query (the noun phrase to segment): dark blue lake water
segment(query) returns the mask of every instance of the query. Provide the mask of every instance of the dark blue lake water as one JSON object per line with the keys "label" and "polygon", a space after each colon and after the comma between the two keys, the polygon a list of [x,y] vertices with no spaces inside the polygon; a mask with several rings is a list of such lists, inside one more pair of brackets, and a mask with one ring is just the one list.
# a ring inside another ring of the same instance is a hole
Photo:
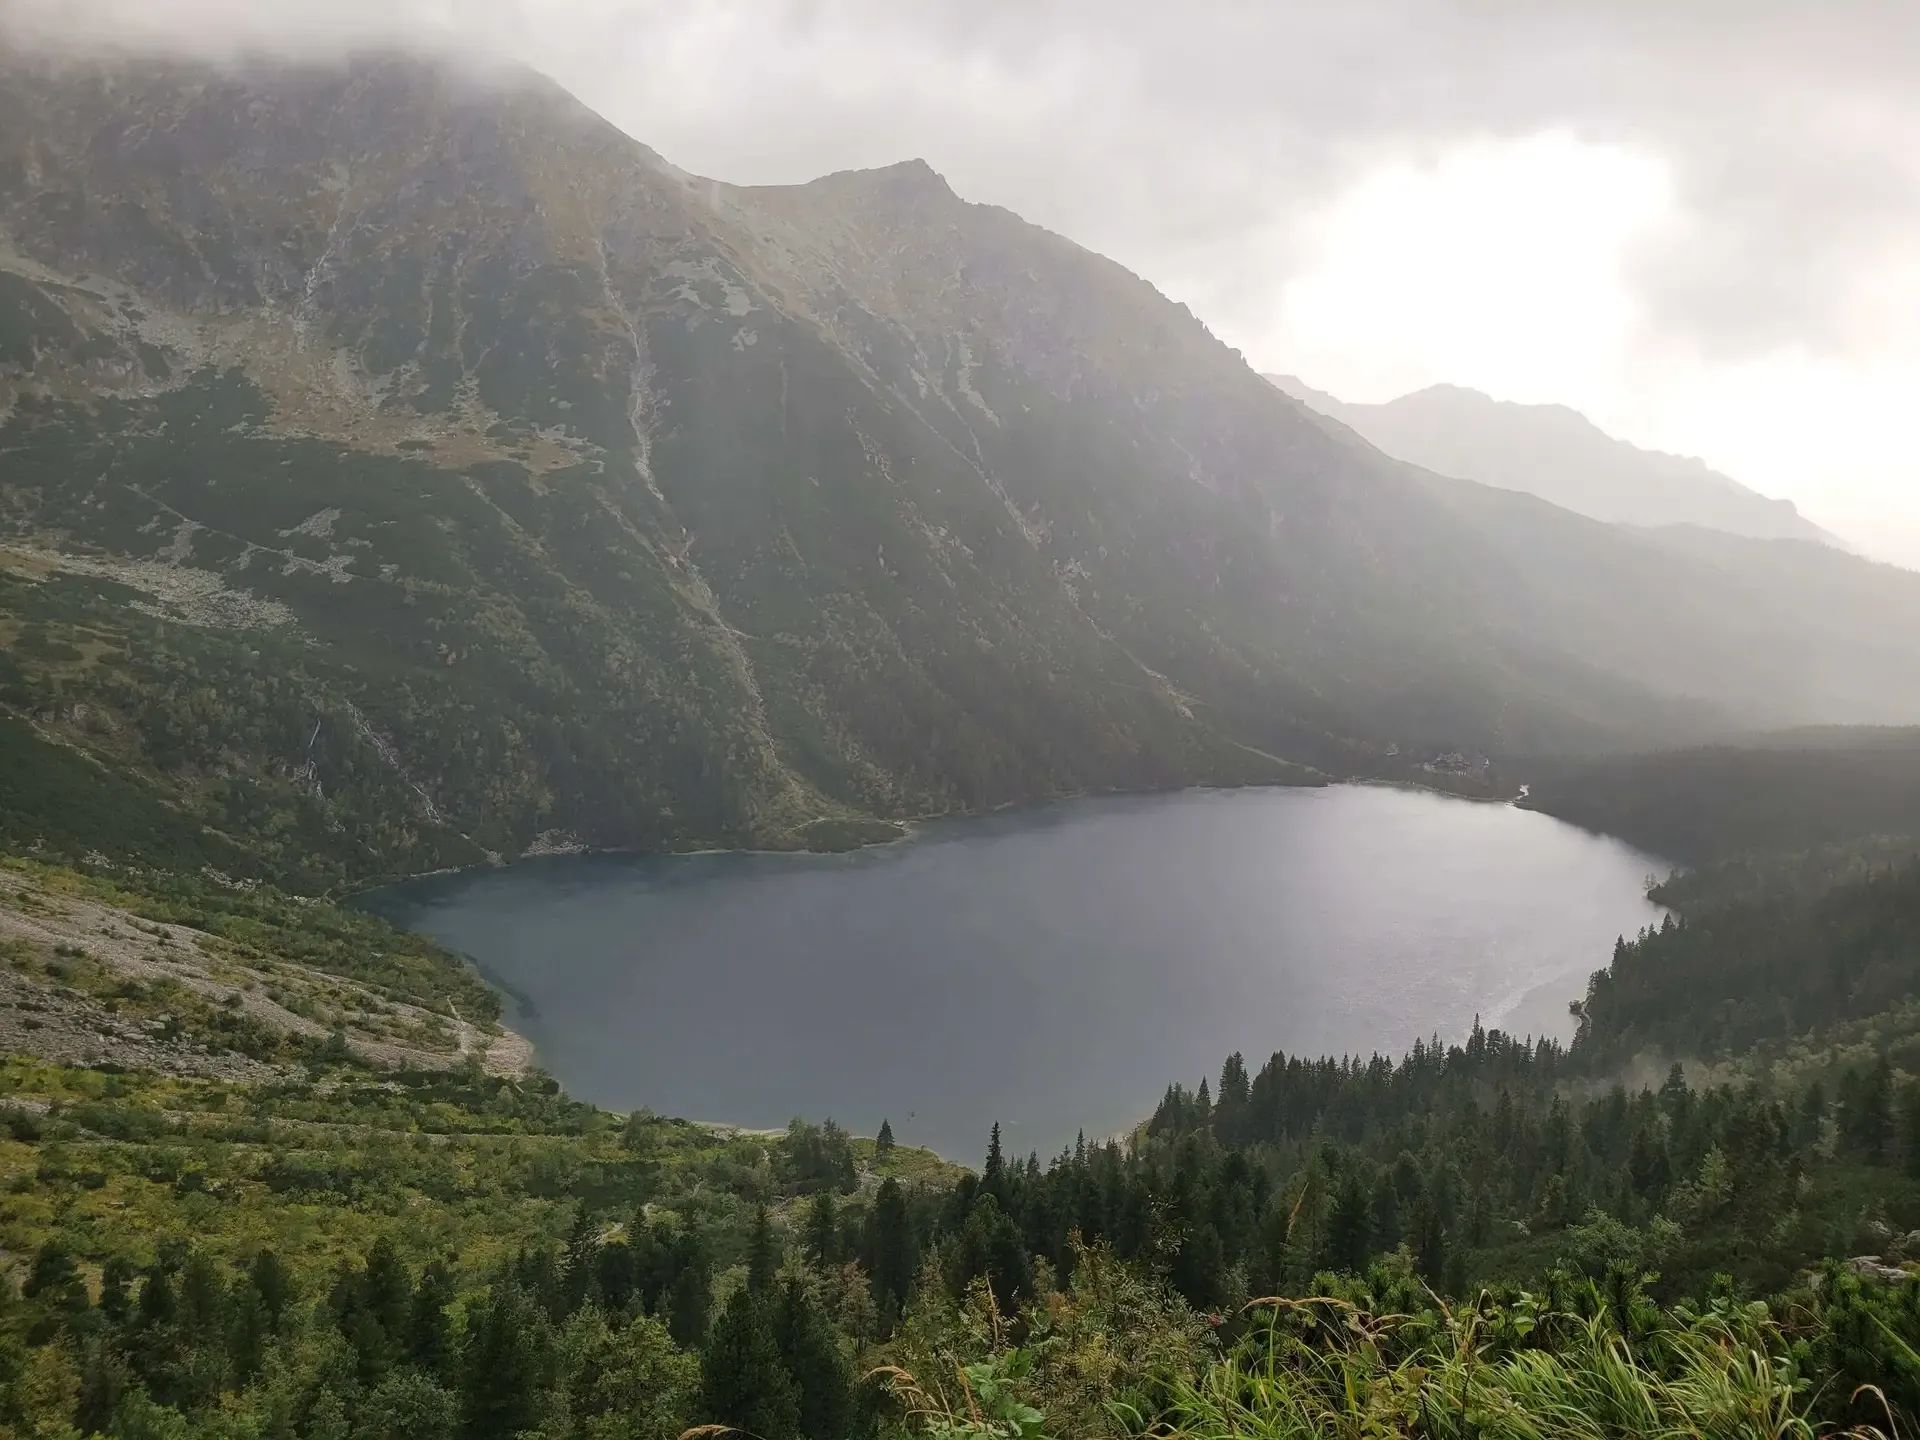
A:
{"label": "dark blue lake water", "polygon": [[1194,1085],[1237,1049],[1254,1069],[1272,1052],[1400,1052],[1419,1037],[1461,1038],[1475,1019],[1521,1033],[1571,1035],[1567,1009],[1620,935],[1659,918],[1642,885],[1666,865],[1625,845],[1519,809],[1370,786],[1099,799],[983,819],[937,823],[901,845],[837,856],[551,857],[496,871],[421,880],[370,898],[370,906],[463,952],[525,1001],[510,1018],[571,1093],[602,1105],[765,1127],[805,1114],[870,1134],[888,1116],[897,1138],[975,1162],[996,1119],[1016,1154],[1117,1131],[1148,1114],[1171,1079]]}

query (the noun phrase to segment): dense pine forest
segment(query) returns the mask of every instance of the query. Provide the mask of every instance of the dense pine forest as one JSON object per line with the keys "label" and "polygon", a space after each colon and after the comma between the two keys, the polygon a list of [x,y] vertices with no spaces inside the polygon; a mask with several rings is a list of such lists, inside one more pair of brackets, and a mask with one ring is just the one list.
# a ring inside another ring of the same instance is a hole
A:
{"label": "dense pine forest", "polygon": [[1602,759],[1547,759],[1516,767],[1530,787],[1525,804],[1599,832],[1617,836],[1676,863],[1710,867],[1763,855],[1800,856],[1811,847],[1857,847],[1866,837],[1910,837],[1920,815],[1920,728],[1826,728],[1792,730],[1732,743],[1663,752],[1624,754]]}
{"label": "dense pine forest", "polygon": [[[1920,1408],[1920,1162],[1920,864],[1834,865],[1824,851],[1762,871],[1741,864],[1682,877],[1680,914],[1620,946],[1591,983],[1569,1046],[1484,1030],[1395,1056],[1230,1058],[1191,1089],[1176,1083],[1136,1131],[1046,1156],[1004,1154],[995,1129],[978,1172],[826,1122],[760,1135],[593,1109],[479,1051],[401,1067],[369,1058],[365,1017],[329,1019],[324,988],[293,997],[325,1023],[269,1042],[186,992],[113,983],[79,946],[7,941],[11,995],[87,998],[176,1033],[179,1065],[64,1064],[17,1055],[0,1069],[1,1423],[16,1435],[375,1437],[669,1437],[708,1424],[775,1440],[894,1435],[1379,1434],[1783,1434],[1862,1425],[1903,1432]],[[10,914],[109,900],[137,923],[219,946],[301,951],[309,972],[495,1023],[456,959],[365,917],[252,889],[10,861]],[[219,1074],[223,1054],[258,1069]]]}

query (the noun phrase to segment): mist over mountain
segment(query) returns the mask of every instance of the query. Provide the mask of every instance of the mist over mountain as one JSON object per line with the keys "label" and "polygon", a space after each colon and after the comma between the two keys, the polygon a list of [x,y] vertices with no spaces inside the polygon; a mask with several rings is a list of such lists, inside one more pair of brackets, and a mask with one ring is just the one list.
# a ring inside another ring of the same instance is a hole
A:
{"label": "mist over mountain", "polygon": [[1608,435],[1579,412],[1561,405],[1530,405],[1496,400],[1480,392],[1452,385],[1435,385],[1382,404],[1348,403],[1288,375],[1267,375],[1273,384],[1319,413],[1342,422],[1391,456],[1439,473],[1538,496],[1558,506],[1602,521],[1644,527],[1690,525],[1758,539],[1799,539],[1852,548],[1800,515],[1791,501],[1766,497],[1711,469],[1698,459],[1642,449]]}
{"label": "mist over mountain", "polygon": [[767,189],[689,176],[535,76],[488,85],[418,58],[215,70],[180,62],[6,57],[0,59],[0,491],[8,625],[32,638],[0,698],[37,733],[139,774],[228,833],[302,834],[346,873],[381,873],[537,846],[795,843],[882,820],[1112,789],[1401,773],[1440,751],[1492,756],[1684,741],[1745,725],[1904,720],[1920,716],[1920,577],[1806,547],[1732,540],[1712,546],[1605,526],[1527,497],[1406,467],[1276,391],[1189,313],[1122,268],[1004,210],[966,203],[920,161]]}

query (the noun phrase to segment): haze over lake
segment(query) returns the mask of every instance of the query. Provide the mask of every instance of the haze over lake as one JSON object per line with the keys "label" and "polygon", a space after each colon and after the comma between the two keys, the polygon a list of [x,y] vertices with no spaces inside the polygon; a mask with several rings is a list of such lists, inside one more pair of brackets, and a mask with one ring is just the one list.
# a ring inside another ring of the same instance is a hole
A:
{"label": "haze over lake", "polygon": [[1567,1004],[1609,959],[1614,939],[1659,918],[1642,887],[1662,861],[1540,814],[1404,790],[1344,786],[1099,799],[983,819],[936,823],[903,844],[838,856],[736,854],[671,857],[549,857],[501,870],[419,880],[369,898],[380,912],[464,952],[521,1000],[509,1016],[571,1093],[605,1106],[761,1126],[830,1116],[864,1134],[889,1116],[897,1138],[975,1162],[996,1119],[1012,1152],[1055,1153],[1083,1128],[1091,1137],[1121,1129],[1149,1113],[1170,1080],[1195,1084],[1238,1049],[1254,1069],[1271,1053],[1401,1052],[1419,1037],[1461,1038],[1475,1020],[1521,1033],[1571,1035]]}

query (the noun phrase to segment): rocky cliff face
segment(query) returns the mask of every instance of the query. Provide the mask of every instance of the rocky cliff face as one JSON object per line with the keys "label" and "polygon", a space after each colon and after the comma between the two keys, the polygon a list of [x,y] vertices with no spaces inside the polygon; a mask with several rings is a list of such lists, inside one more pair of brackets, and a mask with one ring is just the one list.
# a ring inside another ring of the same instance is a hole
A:
{"label": "rocky cliff face", "polygon": [[51,62],[0,58],[0,623],[16,641],[0,698],[41,728],[148,779],[220,829],[357,876],[564,841],[643,846],[847,838],[879,818],[997,805],[1085,790],[1387,771],[1424,747],[1512,753],[1698,732],[1760,705],[1776,719],[1879,718],[1920,696],[1920,660],[1882,665],[1895,622],[1920,618],[1920,595],[1877,573],[1859,581],[1873,624],[1827,598],[1753,611],[1774,561],[1759,551],[1710,564],[1537,505],[1436,484],[1306,415],[1141,279],[1001,210],[964,203],[919,162],[782,189],[738,189],[684,174],[537,79],[477,81],[417,60],[230,73],[145,62]]}

